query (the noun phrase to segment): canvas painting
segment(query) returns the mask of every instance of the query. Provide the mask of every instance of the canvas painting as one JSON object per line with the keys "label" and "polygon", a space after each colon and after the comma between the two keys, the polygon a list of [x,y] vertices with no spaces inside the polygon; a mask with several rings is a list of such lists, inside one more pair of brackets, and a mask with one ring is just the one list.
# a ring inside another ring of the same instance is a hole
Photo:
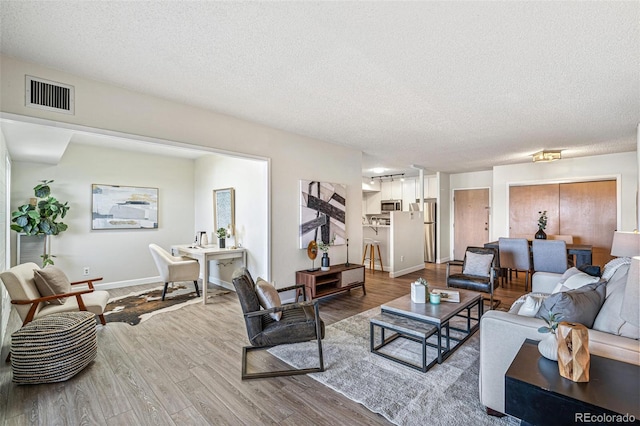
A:
{"label": "canvas painting", "polygon": [[121,229],[158,229],[158,188],[153,188],[92,184],[92,230]]}
{"label": "canvas painting", "polygon": [[299,247],[306,249],[310,241],[324,242],[336,245],[342,245],[346,243],[347,236],[346,229],[346,185],[316,181],[300,180],[300,210]]}

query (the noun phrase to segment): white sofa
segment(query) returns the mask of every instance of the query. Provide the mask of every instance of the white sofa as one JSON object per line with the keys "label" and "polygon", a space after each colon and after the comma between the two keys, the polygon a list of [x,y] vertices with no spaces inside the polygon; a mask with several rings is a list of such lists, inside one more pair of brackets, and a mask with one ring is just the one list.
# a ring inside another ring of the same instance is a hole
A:
{"label": "white sofa", "polygon": [[[517,315],[518,308],[514,307],[508,312],[490,310],[483,315],[480,326],[480,360],[479,391],[481,403],[487,408],[501,413],[505,413],[505,373],[516,355],[525,339],[540,340],[544,336],[537,331],[539,327],[546,325],[542,319]],[[611,333],[589,329],[589,347],[592,354],[614,359],[633,364],[640,365],[640,342],[637,338],[625,337]],[[614,274],[607,281],[607,287],[619,289],[621,284],[626,285],[627,275],[630,266],[626,264],[617,267]],[[537,293],[551,293],[557,282],[552,280],[533,280],[532,292]],[[595,328],[606,320],[611,323],[607,318],[601,318],[612,309],[605,310],[603,305],[593,326]],[[629,324],[625,324],[625,334],[629,334]],[[607,301],[613,293],[607,290]],[[630,334],[634,335],[636,331],[632,329]],[[624,294],[624,285],[621,290]],[[605,276],[606,266],[603,275]],[[611,301],[616,299],[611,297]]]}

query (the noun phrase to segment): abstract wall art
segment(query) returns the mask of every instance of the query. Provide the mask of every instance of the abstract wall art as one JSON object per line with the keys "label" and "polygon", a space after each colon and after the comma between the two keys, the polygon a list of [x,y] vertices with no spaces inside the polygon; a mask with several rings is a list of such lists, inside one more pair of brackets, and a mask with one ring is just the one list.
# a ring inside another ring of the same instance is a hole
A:
{"label": "abstract wall art", "polygon": [[158,189],[154,188],[93,184],[92,189],[92,230],[123,229],[158,229]]}
{"label": "abstract wall art", "polygon": [[333,240],[333,245],[345,245],[347,236],[346,229],[346,185],[308,180],[300,180],[300,210],[299,247],[306,249],[310,241],[314,241],[328,243]]}

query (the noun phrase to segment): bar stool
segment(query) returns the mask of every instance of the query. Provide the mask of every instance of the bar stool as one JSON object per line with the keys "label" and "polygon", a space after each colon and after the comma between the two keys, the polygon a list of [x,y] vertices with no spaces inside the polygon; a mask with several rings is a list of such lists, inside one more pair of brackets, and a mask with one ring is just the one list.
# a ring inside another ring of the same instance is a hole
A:
{"label": "bar stool", "polygon": [[[365,260],[369,258],[369,268],[374,271],[375,267],[375,248],[377,247],[378,260],[379,260],[381,271],[384,272],[383,265],[380,248],[380,241],[367,238],[364,239],[365,246],[363,254],[362,264],[364,264]],[[369,257],[367,257],[367,251],[369,251]]]}

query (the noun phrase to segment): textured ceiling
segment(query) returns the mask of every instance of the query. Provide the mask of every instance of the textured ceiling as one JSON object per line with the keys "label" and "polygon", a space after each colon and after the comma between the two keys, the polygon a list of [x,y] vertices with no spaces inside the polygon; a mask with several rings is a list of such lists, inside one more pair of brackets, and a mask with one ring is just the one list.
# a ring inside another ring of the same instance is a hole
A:
{"label": "textured ceiling", "polygon": [[371,175],[369,167],[384,166],[395,172],[417,164],[431,171],[459,172],[488,169],[496,165],[530,162],[530,155],[541,149],[561,149],[565,158],[636,150],[636,127],[640,119],[640,2],[202,2],[118,2],[0,1],[1,53],[101,81],[242,118],[303,135],[357,148],[364,152],[363,175]]}

